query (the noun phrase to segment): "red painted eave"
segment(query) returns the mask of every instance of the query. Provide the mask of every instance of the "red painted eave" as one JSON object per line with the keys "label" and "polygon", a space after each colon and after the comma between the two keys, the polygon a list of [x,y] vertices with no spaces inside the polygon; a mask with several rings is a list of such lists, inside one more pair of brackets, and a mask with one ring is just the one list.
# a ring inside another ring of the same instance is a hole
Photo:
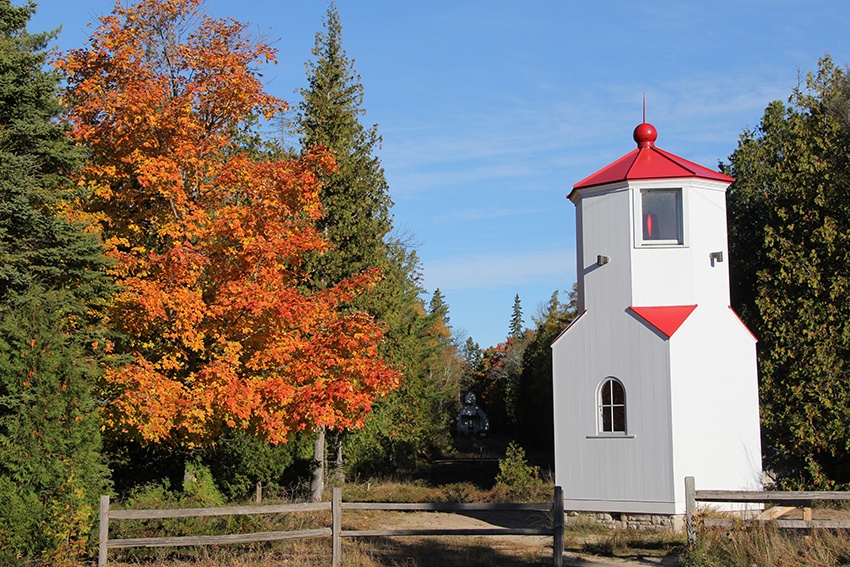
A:
{"label": "red painted eave", "polygon": [[550,346],[554,345],[557,341],[573,327],[587,312],[586,308],[585,310],[571,321],[564,330],[561,331],[555,339],[551,341]]}
{"label": "red painted eave", "polygon": [[644,123],[635,128],[634,137],[638,148],[574,185],[573,189],[568,198],[577,190],[613,183],[636,180],[668,179],[675,178],[698,178],[729,183],[734,182],[733,178],[660,149],[654,146],[657,133],[652,125]]}
{"label": "red painted eave", "polygon": [[655,147],[638,148],[573,186],[575,190],[623,181],[678,178],[699,178],[731,183],[734,179],[721,173],[702,166]]}
{"label": "red painted eave", "polygon": [[640,307],[630,306],[628,309],[670,339],[684,322],[697,307],[697,305],[685,305],[683,306],[660,306]]}

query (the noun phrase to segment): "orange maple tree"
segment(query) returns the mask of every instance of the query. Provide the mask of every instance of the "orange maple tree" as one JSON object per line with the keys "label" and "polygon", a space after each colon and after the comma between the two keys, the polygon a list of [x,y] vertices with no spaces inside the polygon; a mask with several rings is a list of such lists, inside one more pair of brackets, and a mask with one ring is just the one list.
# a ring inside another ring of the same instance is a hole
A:
{"label": "orange maple tree", "polygon": [[128,338],[116,347],[132,356],[131,363],[106,372],[110,400],[106,419],[115,432],[149,442],[196,444],[211,440],[225,428],[243,429],[274,443],[285,441],[292,430],[325,426],[344,428],[360,426],[374,399],[397,385],[400,374],[383,363],[377,349],[382,339],[381,326],[368,315],[340,308],[380,276],[370,271],[321,292],[309,292],[303,257],[328,247],[313,225],[321,213],[318,173],[335,168],[333,158],[320,148],[299,159],[252,158],[239,143],[237,133],[256,116],[271,117],[286,105],[263,91],[258,68],[275,61],[275,50],[250,36],[245,25],[231,19],[213,19],[200,13],[201,0],[144,0],[127,8],[117,1],[111,15],[103,17],[84,48],[70,51],[59,61],[68,78],[67,100],[74,139],[88,149],[91,158],[77,179],[85,194],[79,209],[100,227],[122,289],[114,301],[113,323]]}

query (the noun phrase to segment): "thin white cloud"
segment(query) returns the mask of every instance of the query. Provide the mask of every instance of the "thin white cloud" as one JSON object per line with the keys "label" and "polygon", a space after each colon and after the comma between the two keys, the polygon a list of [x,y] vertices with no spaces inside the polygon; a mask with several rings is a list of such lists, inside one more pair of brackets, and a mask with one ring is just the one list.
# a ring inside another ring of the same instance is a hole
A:
{"label": "thin white cloud", "polygon": [[560,282],[573,281],[575,269],[575,250],[539,250],[531,252],[515,252],[500,254],[491,253],[476,255],[468,255],[425,262],[424,267],[424,278],[428,289],[439,288],[443,290],[472,289],[493,289],[511,285],[511,286],[552,281],[555,289]]}
{"label": "thin white cloud", "polygon": [[524,216],[529,215],[539,215],[551,212],[550,209],[540,208],[477,208],[475,209],[469,209],[452,211],[442,214],[436,215],[433,220],[438,223],[448,223],[465,222],[481,220],[489,220]]}

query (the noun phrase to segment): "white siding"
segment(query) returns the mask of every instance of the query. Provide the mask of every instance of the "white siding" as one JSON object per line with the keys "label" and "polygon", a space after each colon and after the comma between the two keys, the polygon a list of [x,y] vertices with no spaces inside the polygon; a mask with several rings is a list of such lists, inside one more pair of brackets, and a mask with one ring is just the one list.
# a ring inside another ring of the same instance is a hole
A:
{"label": "white siding", "polygon": [[760,434],[755,339],[730,309],[708,309],[698,308],[671,339],[673,379],[672,387],[674,470],[677,506],[680,513],[684,510],[684,476],[694,476],[699,486],[706,489],[759,490],[762,482]]}
{"label": "white siding", "polygon": [[[592,509],[600,511],[658,511],[658,504],[672,509],[674,498],[670,426],[670,397],[667,379],[669,364],[666,342],[659,340],[655,333],[625,311],[614,317],[622,341],[611,341],[610,327],[605,319],[601,320],[589,311],[553,345],[555,409],[556,483],[562,486],[569,509]],[[627,435],[623,437],[608,437],[597,435],[597,386],[608,376],[617,377],[625,386],[627,411]],[[653,375],[659,379],[645,379]],[[618,502],[614,506],[605,501]]]}
{"label": "white siding", "polygon": [[[582,308],[598,312],[602,309],[607,310],[612,303],[619,305],[628,303],[631,293],[630,232],[631,228],[630,193],[626,186],[613,187],[584,195],[578,205],[577,214],[577,232],[577,248],[581,251],[578,255],[578,271]],[[610,262],[602,267],[596,264],[599,255],[609,256]]]}
{"label": "white siding", "polygon": [[[755,346],[753,338],[729,308],[725,183],[691,179],[656,181],[626,182],[586,189],[572,196],[577,208],[577,254],[580,310],[587,310],[553,345],[556,481],[564,490],[566,508],[574,510],[670,514],[683,512],[683,479],[687,474],[696,477],[699,486],[709,488],[755,488],[760,486],[761,474]],[[635,211],[641,188],[673,188],[683,188],[684,246],[642,247]],[[609,375],[618,378],[626,389],[627,435],[616,439],[597,435],[597,386]],[[699,305],[670,339],[628,310],[629,306],[666,306]],[[723,262],[712,262],[708,254],[721,251]],[[598,267],[598,255],[609,256],[610,263]]]}
{"label": "white siding", "polygon": [[[632,305],[645,306],[708,304],[726,307],[729,303],[727,238],[725,204],[725,184],[707,181],[679,180],[635,182],[631,186],[633,200],[639,199],[641,189],[658,188],[682,188],[685,195],[684,203],[685,243],[681,246],[641,246],[640,238],[636,231],[634,214],[632,218]],[[724,262],[710,262],[709,253],[718,251],[723,253]]]}

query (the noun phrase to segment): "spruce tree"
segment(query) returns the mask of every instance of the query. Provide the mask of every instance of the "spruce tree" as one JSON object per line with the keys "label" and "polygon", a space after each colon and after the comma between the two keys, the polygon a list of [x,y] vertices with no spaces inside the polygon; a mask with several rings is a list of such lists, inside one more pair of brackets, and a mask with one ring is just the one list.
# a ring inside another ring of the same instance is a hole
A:
{"label": "spruce tree", "polygon": [[[427,313],[421,300],[420,267],[416,253],[405,240],[392,235],[391,198],[379,159],[374,155],[381,141],[376,126],[364,127],[360,120],[363,115],[363,87],[353,65],[342,47],[342,27],[336,6],[331,2],[324,21],[324,33],[317,33],[313,54],[316,59],[308,64],[308,88],[304,89],[296,121],[304,150],[317,144],[331,149],[339,170],[324,177],[321,197],[323,216],[317,224],[332,245],[332,250],[311,259],[317,281],[330,285],[363,270],[377,269],[383,277],[372,291],[355,300],[350,308],[366,311],[385,326],[383,356],[391,365],[403,371],[404,375],[400,389],[377,401],[364,430],[345,433],[343,442],[353,466],[367,462],[371,466],[392,466],[408,456],[446,446],[448,435],[448,418],[454,386],[447,389],[445,380],[455,380],[453,352],[442,343],[435,345],[434,328],[442,324],[450,336],[447,319],[438,321]],[[322,464],[325,457],[315,454],[316,465]],[[314,478],[314,493],[318,492],[317,474]],[[392,422],[404,427],[389,427]],[[332,441],[343,437],[334,434]]]}
{"label": "spruce tree", "polygon": [[510,328],[509,336],[515,339],[518,339],[522,337],[524,333],[524,324],[521,303],[519,294],[516,294],[514,300],[509,330]]}
{"label": "spruce tree", "polygon": [[98,496],[106,489],[105,472],[100,455],[100,424],[92,390],[99,371],[95,361],[106,345],[99,312],[113,291],[106,273],[108,263],[95,236],[60,214],[67,204],[64,173],[79,164],[83,155],[69,143],[59,119],[59,74],[45,70],[47,45],[56,33],[29,34],[25,27],[36,9],[33,2],[16,8],[7,0],[0,0],[0,507],[0,562],[39,558],[54,563],[70,560],[84,549],[96,515]]}
{"label": "spruce tree", "polygon": [[[366,269],[384,267],[388,257],[385,238],[392,229],[390,192],[379,160],[374,154],[380,143],[376,124],[366,129],[359,120],[365,112],[363,108],[363,88],[358,75],[342,47],[340,18],[335,5],[331,2],[324,21],[325,33],[318,33],[312,52],[316,60],[308,64],[309,87],[303,90],[297,120],[303,149],[318,145],[329,147],[336,159],[339,171],[324,176],[320,199],[323,207],[323,215],[317,225],[333,246],[332,250],[315,259],[319,280],[331,285]],[[374,315],[379,308],[374,297],[366,299],[366,306]]]}
{"label": "spruce tree", "polygon": [[545,453],[552,463],[554,461],[554,423],[552,357],[551,344],[577,314],[576,301],[578,287],[574,284],[566,303],[562,302],[558,291],[554,292],[545,306],[533,318],[535,329],[523,353],[522,369],[518,387],[518,401],[517,410],[519,435],[524,445]]}

